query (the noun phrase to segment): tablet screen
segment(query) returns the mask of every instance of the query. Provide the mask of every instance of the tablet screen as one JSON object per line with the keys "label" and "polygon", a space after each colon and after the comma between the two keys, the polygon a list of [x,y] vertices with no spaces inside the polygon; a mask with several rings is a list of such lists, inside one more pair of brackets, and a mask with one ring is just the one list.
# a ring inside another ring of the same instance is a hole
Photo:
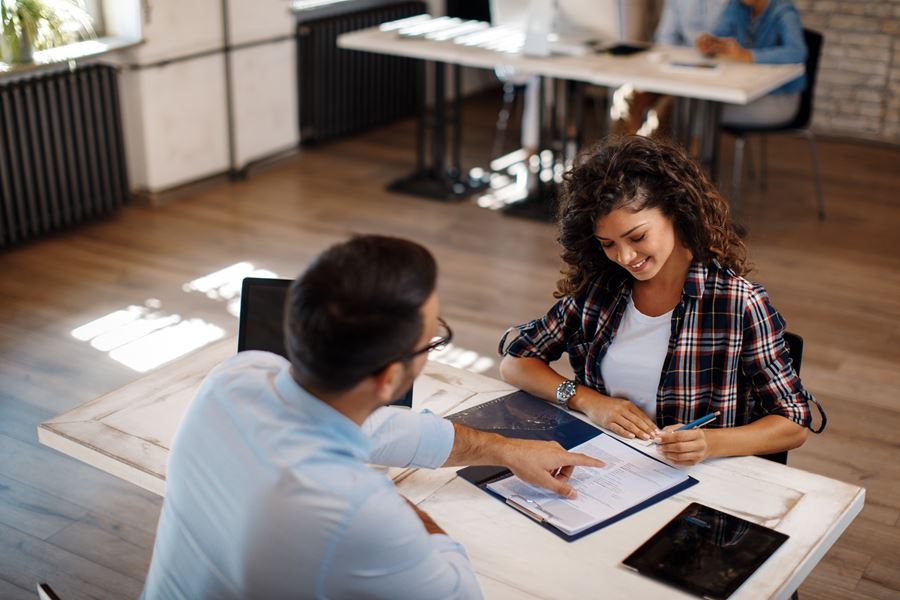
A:
{"label": "tablet screen", "polygon": [[727,598],[790,537],[785,534],[697,503],[692,503],[622,562],[640,573],[701,597],[719,599]]}

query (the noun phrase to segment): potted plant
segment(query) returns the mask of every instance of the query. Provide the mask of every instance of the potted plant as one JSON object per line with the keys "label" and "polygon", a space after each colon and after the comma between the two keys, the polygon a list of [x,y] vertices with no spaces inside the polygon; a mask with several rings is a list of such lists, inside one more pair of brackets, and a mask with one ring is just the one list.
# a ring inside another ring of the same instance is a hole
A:
{"label": "potted plant", "polygon": [[13,63],[31,62],[33,58],[32,54],[33,50],[41,50],[73,42],[83,35],[94,36],[90,17],[80,0],[0,0],[0,60]]}

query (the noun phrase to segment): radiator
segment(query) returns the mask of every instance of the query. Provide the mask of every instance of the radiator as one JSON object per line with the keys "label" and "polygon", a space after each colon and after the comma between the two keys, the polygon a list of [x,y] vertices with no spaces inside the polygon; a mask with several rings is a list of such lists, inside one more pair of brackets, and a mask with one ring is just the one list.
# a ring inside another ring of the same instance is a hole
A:
{"label": "radiator", "polygon": [[321,142],[386,124],[399,118],[408,117],[416,112],[418,91],[417,72],[421,71],[420,61],[338,48],[335,40],[340,34],[423,13],[425,9],[424,2],[402,2],[323,18],[298,22],[297,31],[300,136],[302,143]]}
{"label": "radiator", "polygon": [[116,69],[105,65],[89,65],[66,71],[45,73],[0,84],[0,248],[109,213],[129,199]]}

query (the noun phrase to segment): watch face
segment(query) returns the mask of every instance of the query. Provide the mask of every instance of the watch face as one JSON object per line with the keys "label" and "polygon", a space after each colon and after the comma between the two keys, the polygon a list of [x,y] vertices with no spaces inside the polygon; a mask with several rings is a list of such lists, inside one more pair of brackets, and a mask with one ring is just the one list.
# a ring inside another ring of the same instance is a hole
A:
{"label": "watch face", "polygon": [[560,404],[567,406],[569,400],[575,395],[576,387],[574,382],[568,381],[559,385],[557,389],[557,399]]}

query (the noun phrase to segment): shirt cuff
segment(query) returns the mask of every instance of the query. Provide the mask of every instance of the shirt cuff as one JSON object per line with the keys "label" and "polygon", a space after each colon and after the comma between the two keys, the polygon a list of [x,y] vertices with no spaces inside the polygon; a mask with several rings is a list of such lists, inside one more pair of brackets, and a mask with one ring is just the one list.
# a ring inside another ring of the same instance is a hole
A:
{"label": "shirt cuff", "polygon": [[455,437],[455,429],[451,422],[425,409],[420,415],[422,420],[419,443],[410,465],[417,467],[437,468],[443,465],[447,460],[452,450]]}
{"label": "shirt cuff", "polygon": [[395,407],[386,407],[376,410],[363,425],[363,430],[373,439],[373,450],[369,458],[371,463],[392,467],[417,467],[436,468],[444,464],[449,456],[453,445],[455,433],[452,423],[426,410],[421,413]]}

